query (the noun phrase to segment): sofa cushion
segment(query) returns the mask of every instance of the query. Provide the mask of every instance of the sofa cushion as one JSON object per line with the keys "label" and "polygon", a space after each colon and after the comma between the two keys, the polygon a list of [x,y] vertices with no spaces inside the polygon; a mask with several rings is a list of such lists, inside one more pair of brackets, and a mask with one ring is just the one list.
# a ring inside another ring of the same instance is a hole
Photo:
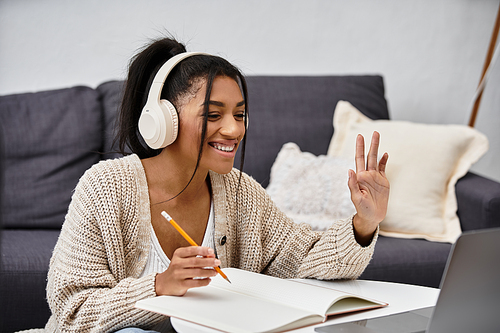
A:
{"label": "sofa cushion", "polygon": [[441,280],[452,245],[448,243],[433,242],[420,239],[405,239],[379,236],[373,257],[370,263],[359,279],[386,281],[401,283],[413,284],[438,288]]}
{"label": "sofa cushion", "polygon": [[5,147],[4,151],[5,157],[4,166],[5,178],[2,213],[4,228],[60,228],[69,205],[72,192],[80,177],[86,169],[101,159],[98,151],[102,150],[102,116],[99,95],[95,90],[84,86],[64,89],[32,93],[19,94],[0,97],[0,123],[3,128]]}
{"label": "sofa cushion", "polygon": [[[488,140],[483,134],[467,126],[459,125],[443,125],[414,123],[405,121],[387,121],[383,120],[373,121],[362,114],[348,102],[343,101],[338,103],[333,121],[336,131],[333,136],[328,154],[332,156],[354,158],[356,136],[361,133],[368,141],[374,130],[381,134],[379,153],[388,152],[389,156],[386,173],[391,185],[387,215],[380,225],[380,234],[388,236],[407,238],[422,238],[433,241],[454,242],[461,233],[460,224],[457,215],[457,203],[455,193],[455,185],[457,180],[467,173],[471,165],[479,159],[488,149]],[[370,148],[368,143],[364,149]]]}
{"label": "sofa cushion", "polygon": [[[310,152],[316,155],[326,154],[333,131],[331,124],[335,107],[339,100],[348,100],[371,119],[389,119],[389,114],[384,94],[384,85],[382,76],[373,76],[318,76],[314,77],[264,76],[252,76],[246,77],[249,97],[248,105],[249,111],[249,124],[244,170],[264,186],[268,185],[271,166],[282,146],[288,142],[294,142],[304,151]],[[235,161],[235,166],[239,168],[239,157]]]}
{"label": "sofa cushion", "polygon": [[457,214],[459,217],[461,225],[463,231],[468,231],[487,228],[500,228],[500,183],[476,174],[469,172],[456,183],[456,190],[458,209]]}
{"label": "sofa cushion", "polygon": [[330,227],[334,221],[349,217],[356,212],[350,197],[350,193],[347,183],[348,176],[347,169],[354,169],[354,160],[328,156],[324,155],[316,156],[308,152],[302,152],[295,143],[286,143],[279,152],[271,170],[270,182],[266,190],[278,207],[289,217],[297,223],[307,223],[315,230],[323,231]]}
{"label": "sofa cushion", "polygon": [[45,289],[50,258],[59,235],[59,230],[33,230],[24,229],[20,230],[3,230],[1,237],[2,268],[0,276],[0,296],[2,311],[0,323],[0,332],[11,332],[39,327],[44,327],[50,315],[50,311],[46,299]]}

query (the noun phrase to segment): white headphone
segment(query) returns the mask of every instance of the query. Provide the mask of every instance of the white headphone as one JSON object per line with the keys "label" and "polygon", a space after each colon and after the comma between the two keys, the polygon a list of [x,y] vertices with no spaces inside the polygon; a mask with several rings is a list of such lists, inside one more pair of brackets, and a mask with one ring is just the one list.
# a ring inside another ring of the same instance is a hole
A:
{"label": "white headphone", "polygon": [[162,89],[168,75],[177,64],[186,58],[196,55],[207,55],[209,54],[198,52],[185,52],[172,57],[160,68],[155,77],[150,88],[147,101],[142,111],[139,121],[139,131],[148,146],[154,149],[161,149],[173,143],[177,137],[178,131],[178,117],[177,112],[173,104],[169,101],[164,99],[160,99]]}

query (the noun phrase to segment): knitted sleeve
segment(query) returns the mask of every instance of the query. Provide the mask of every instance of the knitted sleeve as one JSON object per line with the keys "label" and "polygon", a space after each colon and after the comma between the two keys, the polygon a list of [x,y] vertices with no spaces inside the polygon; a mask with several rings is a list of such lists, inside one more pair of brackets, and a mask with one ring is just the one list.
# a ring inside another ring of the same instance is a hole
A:
{"label": "knitted sleeve", "polygon": [[356,242],[351,217],[343,220],[333,221],[331,227],[325,232],[312,231],[310,226],[306,224],[297,224],[289,218],[276,206],[267,193],[255,180],[244,174],[238,189],[238,182],[239,172],[233,172],[225,177],[228,194],[229,202],[235,202],[228,205],[228,213],[235,226],[232,233],[236,235],[237,244],[232,250],[234,264],[242,268],[284,278],[352,279],[359,277],[366,267],[371,259],[378,234],[378,229],[369,247],[362,247]]}
{"label": "knitted sleeve", "polygon": [[162,319],[160,316],[134,308],[135,301],[145,298],[155,296],[155,275],[151,274],[142,278],[135,278],[143,265],[141,260],[147,256],[143,244],[149,235],[139,222],[141,210],[138,197],[141,191],[133,172],[123,172],[123,162],[101,163],[86,172],[77,185],[63,226],[50,263],[47,288],[47,296],[52,315],[46,327],[47,331],[82,332],[108,332],[127,326],[150,326]]}

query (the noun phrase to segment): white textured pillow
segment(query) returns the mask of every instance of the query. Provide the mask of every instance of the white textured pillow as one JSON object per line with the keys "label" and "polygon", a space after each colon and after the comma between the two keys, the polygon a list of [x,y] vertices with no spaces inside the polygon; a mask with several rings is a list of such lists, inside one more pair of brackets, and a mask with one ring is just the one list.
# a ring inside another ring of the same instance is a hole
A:
{"label": "white textured pillow", "polygon": [[300,148],[294,143],[286,143],[279,152],[271,170],[269,185],[266,190],[279,208],[297,223],[306,223],[312,226],[312,230],[325,230],[337,220],[343,218],[347,218],[355,212],[354,206],[350,200],[350,193],[347,185],[348,169],[354,169],[353,159],[349,160],[337,157],[317,156],[307,152],[301,152]]}
{"label": "white textured pillow", "polygon": [[455,191],[456,181],[467,173],[469,169],[488,149],[488,140],[484,135],[469,127],[460,125],[434,125],[388,120],[370,120],[348,102],[340,101],[335,110],[333,124],[335,129],[327,155],[353,159],[355,150],[355,137],[360,132],[365,138],[365,148],[369,149],[369,142],[373,131],[378,131],[381,136],[379,156],[388,151],[389,157],[386,171],[391,187],[388,210],[386,217],[380,226],[380,234],[388,236],[406,238],[422,238],[433,241],[454,242],[461,233],[460,222],[456,214],[457,206]]}

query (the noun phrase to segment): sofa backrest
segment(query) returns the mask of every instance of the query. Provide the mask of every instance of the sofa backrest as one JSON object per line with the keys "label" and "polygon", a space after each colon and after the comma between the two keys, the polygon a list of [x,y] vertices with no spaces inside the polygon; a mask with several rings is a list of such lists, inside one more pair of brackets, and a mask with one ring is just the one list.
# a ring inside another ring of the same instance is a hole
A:
{"label": "sofa backrest", "polygon": [[100,84],[96,89],[101,98],[104,125],[103,140],[103,150],[104,155],[101,157],[104,159],[114,158],[123,156],[117,152],[118,148],[114,141],[117,131],[118,114],[124,88],[124,81],[115,81],[110,81]]}
{"label": "sofa backrest", "polygon": [[98,152],[102,150],[102,114],[100,97],[96,90],[86,87],[75,87],[63,89],[33,93],[18,94],[0,97],[0,119],[4,140],[4,170],[3,203],[1,211],[4,228],[60,228],[64,220],[73,190],[84,171],[101,159]]}

